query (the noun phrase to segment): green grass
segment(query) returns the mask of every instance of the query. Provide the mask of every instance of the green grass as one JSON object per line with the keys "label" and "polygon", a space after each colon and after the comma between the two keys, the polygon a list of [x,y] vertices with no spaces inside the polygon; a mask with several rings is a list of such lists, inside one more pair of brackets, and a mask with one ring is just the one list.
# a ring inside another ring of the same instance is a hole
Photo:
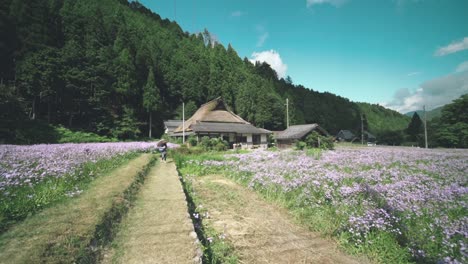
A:
{"label": "green grass", "polygon": [[202,244],[203,256],[203,263],[209,263],[213,264],[222,263],[226,263],[233,264],[238,263],[238,258],[235,253],[232,245],[231,245],[223,238],[224,234],[216,232],[217,231],[203,220],[204,213],[207,213],[206,209],[199,206],[201,203],[193,188],[192,181],[192,177],[195,175],[199,176],[208,174],[215,171],[210,171],[208,167],[200,166],[196,164],[197,161],[201,161],[209,159],[222,160],[224,159],[220,153],[206,153],[199,155],[192,155],[182,154],[179,152],[174,154],[174,159],[176,163],[179,174],[182,178],[181,180],[184,191],[186,195],[190,214],[193,223],[198,237]]}

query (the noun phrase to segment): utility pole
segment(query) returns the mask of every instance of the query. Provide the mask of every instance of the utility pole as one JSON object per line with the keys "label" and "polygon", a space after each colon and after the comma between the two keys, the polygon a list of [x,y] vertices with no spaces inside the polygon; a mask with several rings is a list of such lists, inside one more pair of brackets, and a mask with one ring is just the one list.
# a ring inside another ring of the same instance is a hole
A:
{"label": "utility pole", "polygon": [[361,114],[361,144],[364,145],[364,131],[363,120],[364,122],[363,114]]}
{"label": "utility pole", "polygon": [[183,144],[185,144],[185,110],[184,101],[183,104]]}
{"label": "utility pole", "polygon": [[287,97],[286,100],[286,110],[287,124],[287,128],[289,128],[289,102]]}
{"label": "utility pole", "polygon": [[425,146],[426,150],[428,148],[427,133],[427,117],[425,108],[425,104],[423,107],[424,115],[424,125],[425,141]]}

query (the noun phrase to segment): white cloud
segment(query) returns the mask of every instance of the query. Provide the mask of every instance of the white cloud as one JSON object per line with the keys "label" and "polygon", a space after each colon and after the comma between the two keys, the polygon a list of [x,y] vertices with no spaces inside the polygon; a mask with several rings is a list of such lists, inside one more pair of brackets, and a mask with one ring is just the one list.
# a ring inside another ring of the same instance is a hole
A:
{"label": "white cloud", "polygon": [[245,15],[245,13],[241,11],[237,10],[238,11],[235,11],[231,13],[231,17],[240,17],[244,15]]}
{"label": "white cloud", "polygon": [[435,79],[424,82],[420,86],[416,91],[411,91],[406,88],[401,89],[396,92],[392,101],[383,104],[383,106],[390,108],[402,113],[406,113],[412,111],[421,110],[424,104],[427,109],[432,109],[449,103],[464,94],[468,93],[468,71],[456,74],[452,74]]}
{"label": "white cloud", "polygon": [[417,71],[416,72],[412,72],[407,74],[408,78],[409,77],[421,74],[421,72]]}
{"label": "white cloud", "polygon": [[312,5],[328,4],[332,5],[336,7],[339,7],[346,3],[349,0],[306,0],[306,6],[309,7],[314,6]]}
{"label": "white cloud", "polygon": [[444,56],[449,54],[458,52],[464,50],[468,49],[468,37],[463,38],[465,39],[459,41],[455,41],[448,45],[440,48],[435,52],[435,56]]}
{"label": "white cloud", "polygon": [[268,31],[267,30],[264,25],[260,24],[258,24],[255,26],[255,30],[256,32],[258,37],[256,45],[258,47],[262,47],[267,39],[268,39],[269,35]]}
{"label": "white cloud", "polygon": [[257,43],[257,47],[262,47],[266,40],[269,37],[269,33],[267,32],[263,32],[259,37]]}
{"label": "white cloud", "polygon": [[468,71],[468,61],[466,61],[464,62],[459,65],[458,66],[456,70],[457,73]]}
{"label": "white cloud", "polygon": [[279,78],[285,78],[287,70],[287,65],[283,63],[279,53],[274,50],[268,50],[270,51],[254,52],[252,55],[250,61],[253,63],[257,62],[256,61],[268,63],[271,67],[273,69],[277,72]]}

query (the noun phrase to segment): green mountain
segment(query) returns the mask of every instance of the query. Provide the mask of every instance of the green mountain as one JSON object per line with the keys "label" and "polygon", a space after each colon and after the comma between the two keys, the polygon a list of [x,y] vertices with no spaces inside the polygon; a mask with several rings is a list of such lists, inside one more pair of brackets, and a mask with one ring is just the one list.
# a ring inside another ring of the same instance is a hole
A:
{"label": "green mountain", "polygon": [[369,125],[369,131],[378,135],[387,131],[400,131],[406,129],[412,117],[405,116],[396,111],[388,109],[376,104],[361,103],[357,103],[360,110],[365,116]]}
{"label": "green mountain", "polygon": [[[438,107],[429,111],[426,111],[427,119],[429,121],[430,121],[434,118],[440,117],[442,114],[442,110],[444,106],[439,106],[441,107]],[[407,116],[412,117],[415,112],[422,118],[424,118],[424,114],[423,110],[419,110],[415,111],[412,111],[404,114]]]}
{"label": "green mountain", "polygon": [[[122,139],[134,139],[148,134],[150,119],[154,135],[163,134],[163,121],[179,115],[178,110],[183,101],[187,105],[198,106],[220,95],[240,116],[258,126],[273,130],[285,129],[286,119],[285,99],[289,99],[290,124],[318,123],[333,135],[342,129],[359,130],[361,113],[366,113],[370,129],[385,130],[403,127],[404,117],[378,106],[357,104],[345,98],[329,93],[321,93],[292,83],[291,78],[279,79],[275,71],[266,63],[253,64],[246,58],[241,59],[231,45],[225,47],[214,40],[208,30],[198,34],[185,33],[176,22],[163,19],[137,2],[130,3],[125,0],[1,0],[0,5],[0,105],[0,136],[6,142],[20,142],[17,136],[23,126],[32,121],[60,125],[70,129],[97,133],[102,136],[116,137]],[[385,122],[390,116],[395,119],[395,123]]]}

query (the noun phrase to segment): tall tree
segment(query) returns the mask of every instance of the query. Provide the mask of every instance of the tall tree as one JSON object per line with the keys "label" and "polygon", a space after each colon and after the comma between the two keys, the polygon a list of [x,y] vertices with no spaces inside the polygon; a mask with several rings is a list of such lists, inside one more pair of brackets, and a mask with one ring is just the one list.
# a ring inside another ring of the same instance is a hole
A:
{"label": "tall tree", "polygon": [[436,132],[435,134],[437,142],[442,146],[447,147],[452,147],[467,148],[468,146],[468,94],[465,94],[451,103],[445,106],[442,111],[442,115],[436,127]]}
{"label": "tall tree", "polygon": [[152,112],[157,110],[158,108],[158,104],[160,100],[160,97],[159,90],[155,82],[154,72],[152,67],[150,67],[148,71],[148,75],[146,85],[144,86],[143,95],[143,105],[144,107],[147,111],[149,115],[149,138],[153,137],[152,136]]}
{"label": "tall tree", "polygon": [[423,131],[423,125],[422,121],[417,113],[415,112],[406,130],[407,134],[410,136],[410,140],[415,141],[417,141],[419,136]]}

